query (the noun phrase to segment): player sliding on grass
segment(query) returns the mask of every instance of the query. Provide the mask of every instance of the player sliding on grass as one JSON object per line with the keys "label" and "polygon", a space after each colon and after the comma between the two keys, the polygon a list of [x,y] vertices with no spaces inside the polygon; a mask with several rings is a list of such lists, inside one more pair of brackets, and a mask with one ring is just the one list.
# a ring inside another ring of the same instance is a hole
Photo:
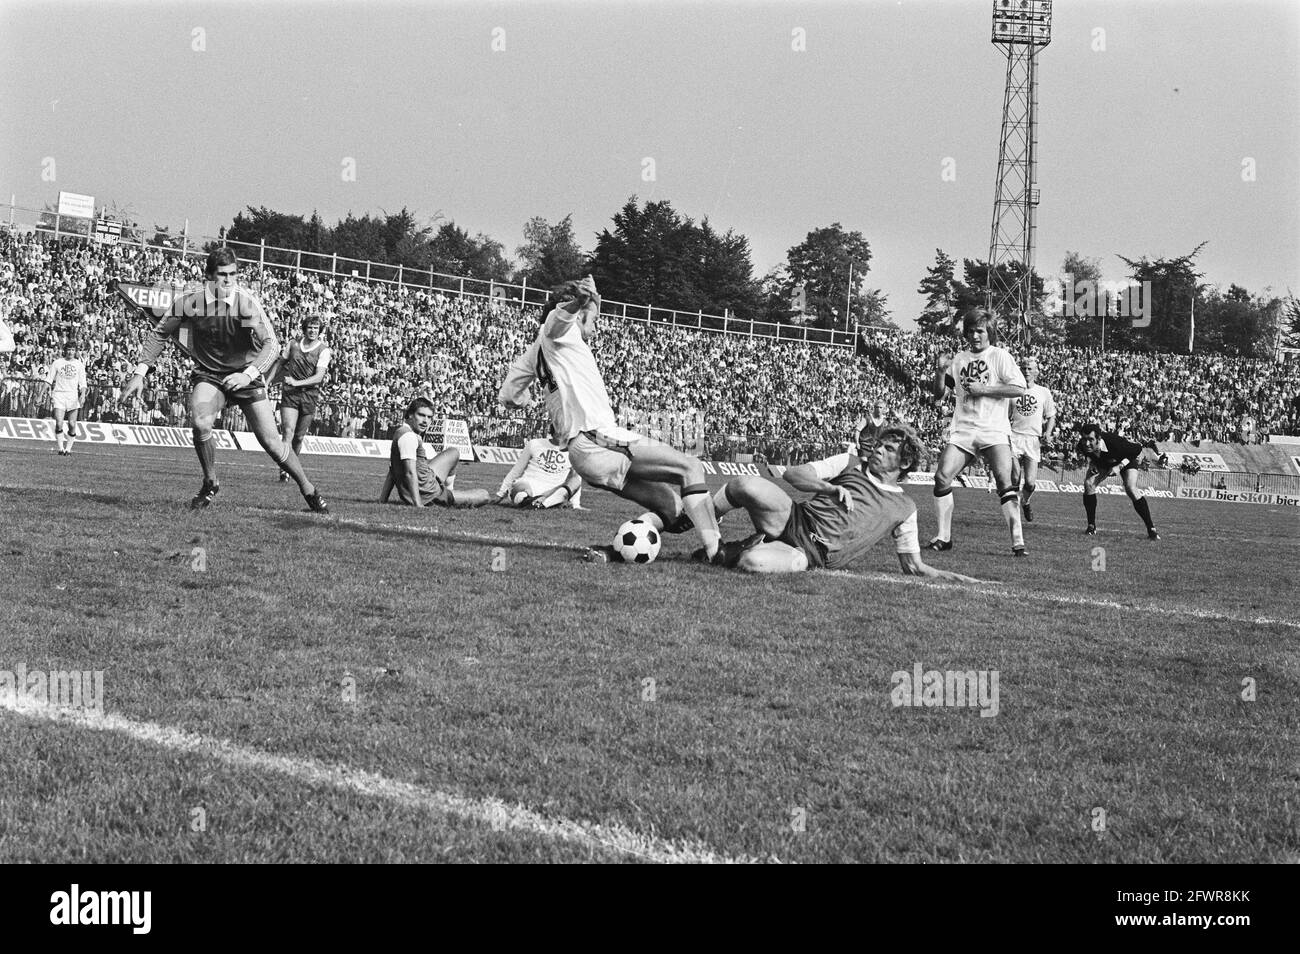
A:
{"label": "player sliding on grass", "polygon": [[579,505],[581,478],[572,467],[568,452],[551,438],[539,438],[527,441],[514,466],[504,479],[494,498],[495,502],[536,509],[548,509],[568,502],[575,509],[582,509]]}
{"label": "player sliding on grass", "polygon": [[1146,527],[1149,540],[1159,540],[1143,491],[1137,487],[1137,466],[1142,454],[1142,446],[1115,433],[1102,431],[1097,424],[1079,425],[1081,438],[1075,450],[1089,460],[1089,467],[1084,481],[1083,498],[1087,520],[1086,535],[1095,535],[1097,499],[1096,488],[1109,477],[1118,474],[1122,480],[1125,491]]}
{"label": "player sliding on grass", "polygon": [[397,489],[400,502],[419,508],[434,505],[445,507],[470,508],[490,503],[488,492],[482,488],[455,493],[450,485],[460,458],[458,448],[448,448],[432,456],[424,440],[434,418],[432,401],[418,396],[407,407],[404,423],[392,435],[389,470],[379,499],[379,503],[387,503],[393,490]]}
{"label": "player sliding on grass", "polygon": [[191,503],[193,509],[207,508],[220,489],[215,467],[215,445],[212,432],[216,418],[229,400],[241,408],[256,438],[270,457],[296,482],[311,511],[328,514],[327,504],[307,477],[295,453],[281,441],[267,397],[265,376],[279,360],[279,344],[267,315],[253,293],[236,285],[238,260],[233,250],[218,247],[208,254],[205,272],[207,280],[200,289],[178,296],[167,313],[146,337],[136,369],[122,390],[123,403],[141,391],[148,368],[157,361],[169,339],[187,338],[184,347],[195,360],[189,404],[195,449],[203,471],[203,485]]}
{"label": "player sliding on grass", "polygon": [[568,450],[572,466],[584,480],[652,509],[642,518],[664,532],[681,532],[694,526],[703,544],[702,555],[711,560],[720,554],[717,521],[700,462],[666,444],[617,426],[605,386],[588,342],[595,330],[601,300],[590,274],[580,282],[570,281],[555,290],[556,307],[546,315],[534,343],[512,363],[497,398],[509,408],[526,407],[529,387],[535,381],[542,387],[555,442]]}
{"label": "player sliding on grass", "polygon": [[934,390],[941,399],[949,389],[955,390],[956,400],[949,437],[940,455],[935,474],[934,493],[938,528],[936,537],[926,544],[927,550],[942,551],[952,549],[951,528],[953,511],[952,482],[977,454],[984,459],[995,481],[1003,514],[1011,534],[1014,556],[1023,557],[1026,553],[1021,522],[1019,494],[1012,480],[1012,454],[1008,408],[1009,399],[1020,398],[1025,392],[1025,380],[1010,353],[991,344],[992,320],[985,311],[966,316],[962,329],[969,348],[952,358],[945,354],[938,355]]}
{"label": "player sliding on grass", "polygon": [[892,535],[903,573],[959,582],[976,583],[980,580],[930,567],[921,560],[915,504],[904,492],[898,481],[924,461],[926,450],[913,430],[903,425],[887,425],[854,455],[846,453],[786,469],[783,479],[798,490],[814,492],[815,497],[798,503],[774,483],[758,476],[743,476],[729,481],[713,498],[719,516],[739,506],[747,511],[758,533],[744,541],[725,544],[726,564],[757,573],[784,573],[816,568],[841,569],[856,560],[887,534]]}

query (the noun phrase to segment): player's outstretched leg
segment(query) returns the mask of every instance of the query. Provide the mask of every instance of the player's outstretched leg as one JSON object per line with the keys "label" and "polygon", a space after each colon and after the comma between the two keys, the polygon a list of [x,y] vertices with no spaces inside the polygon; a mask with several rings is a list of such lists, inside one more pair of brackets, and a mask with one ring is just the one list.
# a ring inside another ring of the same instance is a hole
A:
{"label": "player's outstretched leg", "polygon": [[191,509],[203,509],[208,507],[219,490],[219,484],[215,467],[215,442],[212,431],[217,416],[225,405],[224,394],[214,385],[205,381],[199,381],[194,384],[190,396],[190,413],[195,451],[203,473],[203,484],[191,503]]}
{"label": "player's outstretched leg", "polygon": [[[455,448],[446,448],[430,461],[430,467],[443,485],[450,488],[454,480],[455,471],[460,462],[459,450]],[[483,506],[491,502],[492,496],[486,489],[472,489],[474,490],[453,491],[450,506],[457,508],[473,508]]]}
{"label": "player's outstretched leg", "polygon": [[240,406],[255,436],[268,455],[295,481],[310,509],[315,513],[329,514],[328,505],[305,473],[299,460],[290,447],[282,441],[276,429],[269,402],[264,399],[242,402]]}
{"label": "player's outstretched leg", "polygon": [[1128,469],[1122,472],[1122,478],[1126,493],[1145,526],[1150,540],[1159,540],[1159,535],[1156,531],[1144,493],[1137,487],[1136,470]]}
{"label": "player's outstretched leg", "polygon": [[707,489],[703,468],[698,460],[682,453],[668,445],[641,439],[628,448],[631,458],[627,474],[628,482],[624,488],[624,495],[652,507],[656,506],[657,501],[646,501],[634,496],[628,489],[635,483],[644,482],[672,483],[680,487],[682,506],[693,523],[708,558],[713,559],[719,551],[720,535],[712,498]]}
{"label": "player's outstretched leg", "polygon": [[1013,554],[1017,557],[1024,557],[1027,553],[1024,541],[1020,510],[1020,495],[1011,477],[1012,467],[1012,453],[1009,445],[995,445],[984,449],[983,454],[995,481],[1001,509],[1012,538]]}
{"label": "player's outstretched leg", "polygon": [[749,516],[757,533],[743,540],[722,544],[723,564],[754,572],[793,572],[808,569],[807,555],[800,549],[778,540],[790,519],[793,501],[782,489],[772,482],[759,477],[746,475],[731,480],[714,495],[714,507],[724,514],[735,508],[743,508]]}
{"label": "player's outstretched leg", "polygon": [[[288,445],[295,434],[297,421],[299,413],[297,407],[289,407],[282,403],[280,408],[281,428],[281,441]],[[278,476],[279,482],[287,482],[289,478],[287,472],[281,469]],[[298,449],[295,445],[294,450],[296,455]]]}
{"label": "player's outstretched leg", "polygon": [[940,551],[952,549],[952,534],[951,529],[954,506],[952,495],[952,483],[955,478],[969,463],[971,455],[962,448],[950,443],[944,446],[936,467],[934,489],[935,507],[937,523],[936,536],[924,547],[929,550]]}

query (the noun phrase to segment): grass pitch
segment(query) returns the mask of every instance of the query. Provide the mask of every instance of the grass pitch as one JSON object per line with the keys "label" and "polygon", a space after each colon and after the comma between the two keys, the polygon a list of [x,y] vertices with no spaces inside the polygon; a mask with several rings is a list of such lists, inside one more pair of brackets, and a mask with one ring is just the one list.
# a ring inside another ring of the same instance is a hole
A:
{"label": "grass pitch", "polygon": [[[223,488],[211,511],[188,511],[199,478],[192,452],[85,447],[62,459],[46,445],[8,440],[0,450],[0,670],[104,670],[104,709],[115,723],[1,710],[0,861],[616,861],[625,860],[1253,862],[1300,858],[1296,797],[1300,598],[1294,585],[1300,518],[1285,509],[1152,500],[1162,541],[1150,544],[1125,497],[1101,497],[1098,538],[1084,538],[1078,496],[1038,494],[1027,560],[1013,560],[995,500],[981,491],[958,490],[954,550],[925,560],[997,583],[973,589],[904,579],[886,543],[855,573],[755,578],[686,562],[694,536],[670,537],[652,567],[584,564],[578,548],[605,539],[639,508],[598,490],[583,493],[589,512],[425,511],[376,504],[383,462],[306,458],[336,516],[316,518],[258,455],[220,454]],[[976,708],[891,706],[892,673],[923,669],[998,671],[999,714],[987,719]],[[503,468],[466,465],[457,485],[495,488]],[[928,491],[909,487],[919,504],[923,539],[935,525]],[[748,520],[739,512],[723,519],[724,537],[744,536]]]}

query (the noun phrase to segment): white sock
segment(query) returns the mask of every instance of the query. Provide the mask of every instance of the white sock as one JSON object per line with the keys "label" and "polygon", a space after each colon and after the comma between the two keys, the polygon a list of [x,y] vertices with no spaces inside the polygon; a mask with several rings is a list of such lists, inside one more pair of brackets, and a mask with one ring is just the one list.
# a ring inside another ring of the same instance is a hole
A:
{"label": "white sock", "polygon": [[1024,542],[1019,499],[1011,499],[1001,504],[1002,513],[1011,532],[1013,547],[1019,547],[1024,546]]}
{"label": "white sock", "polygon": [[683,497],[684,508],[690,516],[707,554],[711,557],[717,551],[721,538],[711,496],[706,492],[701,493],[693,493]]}
{"label": "white sock", "polygon": [[954,504],[952,493],[943,496],[934,498],[938,528],[937,533],[937,538],[946,542],[951,542],[951,529]]}
{"label": "white sock", "polygon": [[719,518],[736,508],[728,498],[725,485],[713,494],[713,503],[716,516]]}

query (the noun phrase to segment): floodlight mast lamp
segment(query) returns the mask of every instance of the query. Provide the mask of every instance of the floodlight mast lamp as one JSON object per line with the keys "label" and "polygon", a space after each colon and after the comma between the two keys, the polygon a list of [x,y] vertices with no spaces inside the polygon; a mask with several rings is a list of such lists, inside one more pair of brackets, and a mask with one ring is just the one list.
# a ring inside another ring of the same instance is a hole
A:
{"label": "floodlight mast lamp", "polygon": [[1035,187],[1037,139],[1037,54],[1050,43],[1052,0],[994,0],[992,41],[1006,56],[1007,64],[996,189],[985,292],[986,308],[1006,320],[1009,339],[1021,348],[1030,344],[1033,301],[1033,267],[1039,190]]}

